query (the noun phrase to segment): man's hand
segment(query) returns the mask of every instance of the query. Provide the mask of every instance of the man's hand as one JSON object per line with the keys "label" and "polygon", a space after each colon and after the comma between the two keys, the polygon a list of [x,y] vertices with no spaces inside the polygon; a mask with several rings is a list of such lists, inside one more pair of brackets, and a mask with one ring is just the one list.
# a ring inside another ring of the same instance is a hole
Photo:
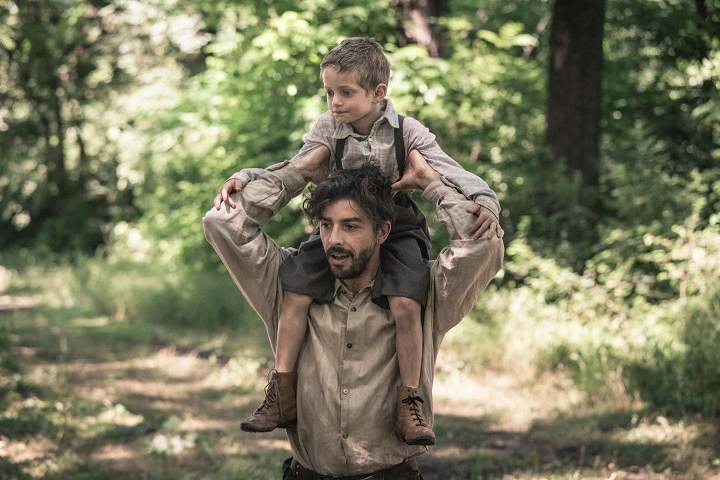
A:
{"label": "man's hand", "polygon": [[236,208],[236,204],[230,196],[232,193],[241,191],[250,181],[250,176],[243,171],[241,171],[236,178],[231,178],[225,182],[214,199],[213,204],[217,211],[220,209],[222,203],[224,202],[232,208]]}
{"label": "man's hand", "polygon": [[466,211],[475,214],[477,218],[474,225],[470,229],[470,236],[474,239],[478,239],[482,237],[489,239],[494,235],[501,239],[504,235],[504,231],[500,226],[495,216],[486,208],[478,204],[473,204],[467,207]]}
{"label": "man's hand", "polygon": [[[393,190],[425,189],[432,181],[440,178],[440,175],[429,165],[421,154],[415,150],[408,153],[408,164],[402,178],[392,185]],[[472,204],[465,209],[471,213],[475,214],[477,218],[470,230],[470,237],[474,239],[478,239],[483,237],[489,239],[495,234],[499,238],[503,238],[504,232],[497,221],[496,217],[487,209],[478,204]]]}
{"label": "man's hand", "polygon": [[396,182],[391,185],[392,189],[396,191],[417,189],[424,190],[432,181],[440,178],[440,175],[430,166],[422,155],[417,150],[411,150],[408,155],[408,163],[402,177]]}

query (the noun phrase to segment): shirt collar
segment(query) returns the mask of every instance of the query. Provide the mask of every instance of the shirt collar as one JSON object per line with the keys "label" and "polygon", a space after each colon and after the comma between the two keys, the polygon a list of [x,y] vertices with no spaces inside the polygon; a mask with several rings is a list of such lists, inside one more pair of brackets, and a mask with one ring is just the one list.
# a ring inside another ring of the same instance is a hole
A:
{"label": "shirt collar", "polygon": [[[383,115],[374,123],[373,127],[386,120],[392,128],[399,128],[399,124],[398,115],[390,99],[385,99],[385,103]],[[363,136],[354,132],[354,131],[351,125],[347,123],[339,123],[333,135],[333,138],[338,139],[346,138],[349,136]]]}
{"label": "shirt collar", "polygon": [[[336,278],[334,288],[334,297],[337,297],[341,293],[341,289],[345,291],[347,296],[349,297],[349,290],[344,286],[340,280]],[[368,290],[372,291],[375,283],[375,278],[369,284],[361,289],[355,296],[360,295],[363,291]]]}

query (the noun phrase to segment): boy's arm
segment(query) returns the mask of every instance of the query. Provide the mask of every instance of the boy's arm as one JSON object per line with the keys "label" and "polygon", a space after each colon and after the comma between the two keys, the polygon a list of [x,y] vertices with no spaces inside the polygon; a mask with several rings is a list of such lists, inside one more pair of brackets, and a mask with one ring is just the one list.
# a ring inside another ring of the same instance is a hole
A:
{"label": "boy's arm", "polygon": [[305,182],[310,181],[318,184],[327,174],[327,166],[330,155],[329,150],[323,146],[319,146],[302,157],[271,166],[267,169],[253,168],[244,169],[236,173],[225,182],[221,187],[213,202],[214,209],[219,209],[223,202],[227,203],[231,208],[235,208],[236,204],[231,196],[234,192],[240,192],[249,183],[261,177],[268,171],[279,171],[285,168],[289,164],[293,166],[299,170]]}
{"label": "boy's arm", "polygon": [[[311,155],[311,160],[315,164],[303,166],[307,181],[311,181],[316,184],[326,178],[329,172],[329,164],[330,154],[334,151],[333,135],[335,127],[331,112],[326,112],[318,118],[308,133],[304,136],[303,145],[300,149],[291,159],[271,166],[267,169],[279,169],[288,164],[295,164]],[[218,209],[221,202],[226,202],[234,207],[233,202],[229,195],[234,192],[240,191],[247,183],[253,180],[266,169],[260,168],[246,168],[232,174],[226,181],[215,198],[214,205]]]}
{"label": "boy's arm", "polygon": [[504,246],[502,240],[493,235],[488,238],[474,238],[468,233],[474,222],[473,210],[476,205],[457,190],[444,183],[441,177],[417,151],[411,151],[408,156],[408,165],[401,181],[396,183],[394,188],[401,184],[403,188],[418,188],[423,190],[423,197],[431,203],[440,222],[444,224],[448,231],[451,243],[443,249],[431,267],[431,280],[433,284],[434,304],[434,327],[441,336],[459,322],[473,306],[480,291],[488,285],[502,265]]}
{"label": "boy's arm", "polygon": [[281,248],[260,229],[266,223],[295,196],[303,189],[306,183],[304,172],[292,165],[281,169],[265,171],[245,186],[241,192],[234,195],[235,209],[226,204],[222,209],[211,208],[203,218],[203,225],[206,238],[221,259],[237,286],[264,323],[274,352],[282,290],[278,275],[280,263],[289,253],[288,249]]}
{"label": "boy's arm", "polygon": [[417,120],[408,116],[404,122],[404,132],[408,152],[416,150],[424,157],[428,164],[442,176],[444,181],[456,187],[468,198],[488,210],[494,215],[495,219],[499,219],[500,206],[495,193],[482,178],[465,170],[462,166],[443,151],[438,144],[434,134]]}

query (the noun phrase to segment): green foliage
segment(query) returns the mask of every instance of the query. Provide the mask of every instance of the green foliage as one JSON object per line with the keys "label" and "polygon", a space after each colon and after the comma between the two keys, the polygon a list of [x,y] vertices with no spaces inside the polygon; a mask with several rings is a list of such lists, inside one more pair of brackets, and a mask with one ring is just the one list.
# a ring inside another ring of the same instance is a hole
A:
{"label": "green foliage", "polygon": [[151,264],[128,261],[107,262],[100,259],[91,259],[79,263],[74,269],[73,296],[80,307],[95,315],[105,315],[116,319],[169,324],[199,329],[236,328],[248,326],[247,316],[253,317],[252,311],[245,302],[226,273],[214,271],[197,271],[182,267],[172,267],[161,264]]}
{"label": "green foliage", "polygon": [[705,294],[687,301],[668,321],[673,323],[677,331],[677,336],[654,344],[636,360],[630,363],[626,368],[626,375],[631,387],[637,390],[643,398],[656,407],[676,413],[700,413],[715,417],[720,416],[720,354],[717,347],[720,337],[720,290],[717,286],[720,277],[714,276],[711,290]]}
{"label": "green foliage", "polygon": [[[0,247],[19,253],[14,262],[34,268],[57,252],[98,250],[94,259],[61,260],[50,281],[53,304],[72,304],[96,315],[209,328],[242,325],[239,316],[250,313],[202,235],[201,220],[221,182],[237,169],[269,165],[292,157],[313,120],[325,110],[317,68],[324,54],[345,36],[372,35],[386,48],[393,67],[389,94],[401,112],[418,118],[436,134],[440,145],[464,167],[486,179],[501,199],[508,256],[499,289],[489,292],[464,333],[449,339],[480,364],[519,356],[544,368],[565,369],[588,391],[599,392],[616,380],[657,407],[717,414],[717,357],[711,345],[717,340],[717,292],[711,289],[720,265],[717,213],[720,209],[720,46],[717,8],[704,2],[618,0],[608,4],[604,46],[602,163],[599,188],[591,190],[553,165],[543,146],[550,1],[452,0],[432,22],[440,45],[441,57],[434,58],[402,33],[411,24],[393,1],[312,0],[271,2],[172,0],[37,1],[0,4]],[[281,244],[297,244],[307,233],[297,198],[265,230]],[[0,329],[0,360],[7,370],[14,364],[6,349],[12,330]],[[447,243],[443,229],[431,223],[435,249]],[[474,337],[483,337],[481,353],[471,354]]]}

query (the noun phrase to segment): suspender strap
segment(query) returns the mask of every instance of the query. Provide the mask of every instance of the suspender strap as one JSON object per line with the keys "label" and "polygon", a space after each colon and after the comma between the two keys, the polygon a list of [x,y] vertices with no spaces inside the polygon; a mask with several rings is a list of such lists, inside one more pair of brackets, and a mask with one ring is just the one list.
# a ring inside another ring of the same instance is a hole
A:
{"label": "suspender strap", "polygon": [[342,158],[344,154],[345,144],[348,137],[336,139],[335,150],[335,158],[336,170],[339,171],[343,169],[342,162]]}
{"label": "suspender strap", "polygon": [[[394,140],[396,159],[399,175],[401,178],[404,172],[406,164],[406,158],[405,145],[403,135],[403,122],[404,118],[402,115],[398,115],[399,127],[394,129]],[[339,171],[343,169],[342,162],[347,137],[336,139],[335,150],[335,160],[336,170]]]}
{"label": "suspender strap", "polygon": [[399,127],[394,130],[394,139],[396,158],[399,177],[402,177],[405,169],[406,161],[405,154],[406,156],[405,147],[403,133],[403,122],[404,118],[402,115],[398,115],[398,119]]}

